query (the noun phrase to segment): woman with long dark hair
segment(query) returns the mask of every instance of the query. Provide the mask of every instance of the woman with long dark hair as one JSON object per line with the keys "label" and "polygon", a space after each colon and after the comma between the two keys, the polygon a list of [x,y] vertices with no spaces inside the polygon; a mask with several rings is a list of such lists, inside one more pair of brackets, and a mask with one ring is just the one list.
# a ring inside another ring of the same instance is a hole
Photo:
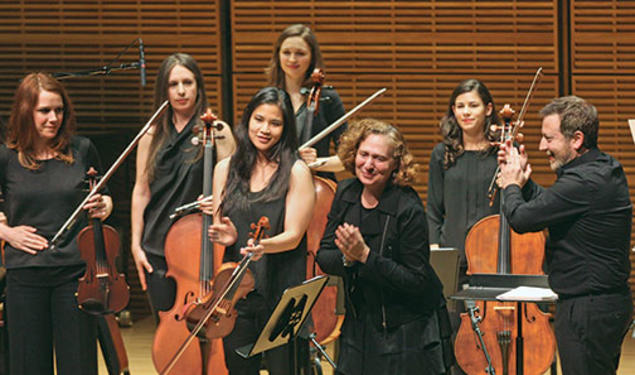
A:
{"label": "woman with long dark hair", "polygon": [[496,148],[492,143],[495,139],[495,133],[491,126],[499,122],[493,99],[488,89],[480,80],[468,79],[458,84],[450,98],[447,112],[440,123],[440,130],[444,140],[435,146],[431,154],[428,184],[427,209],[431,247],[445,246],[459,248],[460,256],[460,284],[467,282],[465,273],[467,268],[464,246],[466,236],[470,228],[480,219],[499,212],[499,196],[490,207],[488,195],[488,188],[497,166],[496,155]]}
{"label": "woman with long dark hair", "polygon": [[[296,131],[299,145],[303,144],[345,114],[344,106],[337,92],[331,87],[323,87],[318,113],[314,117],[310,130],[307,124],[308,111],[306,105],[306,96],[312,86],[311,75],[316,68],[325,69],[319,45],[316,37],[309,27],[301,24],[295,24],[285,28],[276,41],[272,57],[266,70],[269,85],[283,89],[289,94],[296,120]],[[333,173],[344,169],[336,155],[330,156],[330,147],[332,143],[337,148],[339,136],[346,130],[346,123],[310,148],[306,148],[300,151],[301,158],[312,168],[325,177],[335,179]]]}
{"label": "woman with long dark hair", "polygon": [[[92,167],[100,171],[100,163],[97,151],[89,139],[73,135],[75,126],[75,118],[72,104],[63,86],[48,74],[32,72],[23,79],[16,92],[9,122],[6,142],[0,146],[0,187],[5,198],[4,211],[8,222],[0,222],[0,239],[5,241],[4,258],[7,271],[7,289],[6,308],[10,353],[10,374],[51,375],[56,367],[57,374],[97,374],[96,339],[96,323],[93,317],[80,310],[75,296],[78,286],[78,279],[85,273],[86,266],[80,255],[76,238],[79,232],[88,222],[83,217],[64,234],[54,248],[49,247],[50,241],[86,195],[86,172]],[[108,195],[95,194],[84,207],[92,218],[106,219],[112,211],[112,200]]]}
{"label": "woman with long dark hair", "polygon": [[[291,101],[285,91],[274,87],[268,87],[259,91],[251,100],[244,111],[242,121],[236,129],[237,150],[231,157],[218,163],[214,174],[213,191],[213,204],[202,204],[203,211],[214,216],[214,223],[209,230],[210,239],[226,246],[224,260],[237,261],[249,250],[257,261],[251,263],[250,268],[255,278],[255,289],[236,305],[238,315],[234,331],[224,339],[226,363],[231,374],[259,374],[260,357],[244,359],[235,354],[235,349],[254,342],[280,298],[284,289],[302,283],[306,276],[306,232],[313,210],[315,195],[310,170],[297,154],[296,130]],[[271,374],[288,374],[289,369],[288,356],[289,344],[265,353],[265,361]],[[269,238],[264,239],[255,247],[249,239],[250,224],[257,222],[261,216],[268,216],[271,227],[267,234]],[[303,361],[307,358],[308,346],[304,340],[300,345]]]}
{"label": "woman with long dark hair", "polygon": [[[191,142],[194,125],[201,123],[200,116],[206,111],[208,104],[202,73],[193,57],[183,53],[175,53],[166,58],[160,66],[155,85],[154,102],[155,110],[166,100],[170,101],[168,110],[140,141],[137,152],[136,179],[132,195],[131,224],[132,243],[131,247],[142,289],[148,290],[154,310],[168,310],[173,304],[176,292],[174,281],[164,278],[167,267],[164,254],[164,242],[169,229],[173,222],[169,217],[176,207],[194,201],[202,193],[203,175],[203,164],[201,147],[194,147]],[[230,155],[234,148],[234,140],[229,126],[225,126],[218,135],[224,137],[216,143],[216,160],[220,160]]]}

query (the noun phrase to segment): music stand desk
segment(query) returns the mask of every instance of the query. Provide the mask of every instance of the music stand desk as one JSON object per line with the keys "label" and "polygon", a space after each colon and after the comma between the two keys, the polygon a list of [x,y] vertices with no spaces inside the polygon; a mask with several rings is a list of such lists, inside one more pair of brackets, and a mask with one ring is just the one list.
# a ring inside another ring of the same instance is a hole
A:
{"label": "music stand desk", "polygon": [[290,374],[297,374],[295,339],[320,294],[324,288],[328,280],[328,276],[322,275],[305,281],[302,284],[286,289],[255,343],[236,349],[236,353],[244,358],[248,358],[254,355],[274,348],[285,344],[289,342],[293,343],[293,348],[289,350],[289,357]]}

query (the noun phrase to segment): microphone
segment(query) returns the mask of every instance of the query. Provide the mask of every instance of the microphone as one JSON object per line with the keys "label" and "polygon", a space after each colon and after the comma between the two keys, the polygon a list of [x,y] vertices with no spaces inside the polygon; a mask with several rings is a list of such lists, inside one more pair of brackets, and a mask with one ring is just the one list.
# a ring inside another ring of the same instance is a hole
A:
{"label": "microphone", "polygon": [[146,67],[144,50],[144,46],[142,38],[139,38],[139,56],[140,78],[140,82],[142,86],[146,86]]}

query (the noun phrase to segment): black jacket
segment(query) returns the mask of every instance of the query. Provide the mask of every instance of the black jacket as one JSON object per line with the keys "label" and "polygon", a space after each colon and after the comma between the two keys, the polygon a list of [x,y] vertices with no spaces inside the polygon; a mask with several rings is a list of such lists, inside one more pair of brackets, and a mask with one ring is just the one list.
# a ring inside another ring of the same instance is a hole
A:
{"label": "black jacket", "polygon": [[[429,315],[442,304],[442,286],[436,274],[429,263],[429,248],[426,215],[418,195],[412,188],[390,185],[384,190],[377,207],[379,215],[372,215],[362,222],[361,217],[361,194],[363,186],[356,178],[340,182],[328,218],[328,222],[317,256],[317,260],[321,268],[327,273],[344,277],[347,300],[347,318],[356,318],[362,311],[371,315],[374,322],[384,328],[393,328],[413,320]],[[358,226],[370,251],[366,264],[357,263],[351,267],[344,267],[341,253],[334,242],[336,228],[344,222]]]}

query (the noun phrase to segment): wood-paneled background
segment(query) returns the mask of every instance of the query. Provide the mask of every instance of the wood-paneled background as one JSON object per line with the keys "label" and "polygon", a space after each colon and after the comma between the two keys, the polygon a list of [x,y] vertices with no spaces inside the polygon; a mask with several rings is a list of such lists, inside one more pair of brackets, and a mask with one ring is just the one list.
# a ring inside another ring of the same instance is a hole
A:
{"label": "wood-paneled background", "polygon": [[[426,196],[427,167],[432,146],[441,140],[436,126],[447,109],[450,92],[461,79],[475,77],[485,81],[500,108],[505,102],[519,108],[536,69],[541,65],[546,73],[533,100],[524,131],[536,181],[549,186],[555,179],[542,153],[537,151],[540,134],[537,111],[552,98],[575,93],[597,105],[601,118],[600,147],[621,160],[630,178],[631,196],[635,196],[635,149],[626,121],[635,115],[635,1],[527,0],[469,1],[304,1],[118,0],[31,0],[0,2],[0,118],[7,120],[14,91],[21,77],[30,71],[71,72],[90,70],[107,65],[124,47],[139,37],[143,38],[148,71],[148,86],[140,87],[138,70],[114,71],[108,75],[69,79],[65,81],[78,113],[80,132],[94,139],[107,166],[129,142],[152,111],[152,89],[159,63],[175,50],[192,54],[198,61],[206,77],[206,87],[212,108],[236,124],[248,99],[266,83],[263,71],[271,55],[273,44],[281,30],[293,23],[309,24],[318,37],[326,66],[327,84],[334,86],[349,109],[383,86],[389,90],[359,114],[387,120],[401,128],[423,171],[416,187],[423,200]],[[117,204],[112,222],[122,231],[125,251],[129,249],[129,217],[130,195],[134,177],[134,159],[124,164],[110,183]],[[133,295],[130,308],[137,317],[148,312],[147,304],[128,258]],[[137,62],[138,50],[133,46],[116,64]]]}

